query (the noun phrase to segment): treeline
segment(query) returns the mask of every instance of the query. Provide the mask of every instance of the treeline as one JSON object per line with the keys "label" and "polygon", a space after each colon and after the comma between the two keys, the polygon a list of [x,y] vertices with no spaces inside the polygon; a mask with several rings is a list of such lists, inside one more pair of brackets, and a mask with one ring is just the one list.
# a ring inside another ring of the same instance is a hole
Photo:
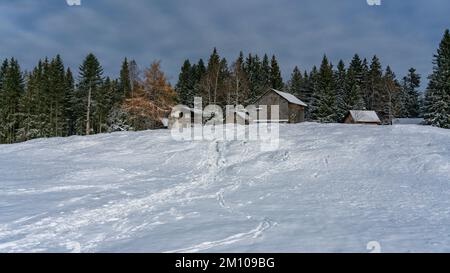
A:
{"label": "treeline", "polygon": [[79,68],[78,77],[75,79],[71,70],[65,67],[59,55],[52,59],[40,60],[36,67],[30,72],[22,72],[18,62],[15,58],[3,60],[0,70],[0,143],[11,143],[44,137],[62,137],[74,135],[85,135],[123,130],[140,130],[161,127],[160,115],[170,110],[176,99],[176,94],[161,70],[159,62],[155,62],[141,73],[135,61],[124,59],[118,80],[103,76],[103,69],[99,61],[93,54],[89,54]]}
{"label": "treeline", "polygon": [[250,105],[270,88],[290,92],[308,104],[306,117],[309,121],[326,122],[341,122],[349,110],[375,110],[386,125],[395,117],[424,117],[430,125],[450,129],[450,34],[447,29],[433,60],[433,70],[424,98],[419,92],[421,77],[412,67],[400,81],[389,66],[383,67],[378,57],[374,55],[369,61],[355,54],[347,66],[342,59],[335,67],[324,55],[320,66],[315,66],[308,72],[295,67],[288,80],[284,81],[276,56],[250,54],[246,56],[242,53],[230,64],[214,49],[206,64],[202,59],[192,64],[188,59],[183,63],[176,87],[172,88],[160,66],[160,62],[154,62],[148,67],[141,70],[135,61],[123,60],[118,79],[105,77],[100,62],[93,54],[89,54],[81,64],[75,77],[70,69],[65,67],[60,56],[40,60],[32,71],[22,71],[17,60],[13,58],[4,60],[0,67],[0,143],[11,143],[43,137],[61,137],[75,135],[86,135],[107,132],[159,128],[163,126],[161,119],[169,113],[172,106],[178,103],[193,107],[194,96],[202,96],[204,104],[231,105]]}
{"label": "treeline", "polygon": [[261,59],[258,55],[249,54],[246,58],[241,51],[238,58],[229,66],[226,59],[220,57],[215,48],[206,65],[202,59],[193,64],[187,59],[183,64],[176,88],[181,103],[191,107],[195,96],[203,97],[203,102],[222,105],[247,105],[252,103],[270,88],[292,93],[309,105],[306,115],[308,120],[322,122],[341,122],[349,110],[375,110],[380,116],[384,123],[388,124],[395,117],[417,117],[421,115],[420,78],[415,69],[411,68],[403,79],[399,81],[388,65],[384,70],[377,56],[372,57],[370,63],[356,54],[347,67],[342,59],[335,67],[325,55],[319,68],[315,66],[309,71],[303,71],[295,67],[288,82],[283,81],[276,56],[269,57],[266,53]]}

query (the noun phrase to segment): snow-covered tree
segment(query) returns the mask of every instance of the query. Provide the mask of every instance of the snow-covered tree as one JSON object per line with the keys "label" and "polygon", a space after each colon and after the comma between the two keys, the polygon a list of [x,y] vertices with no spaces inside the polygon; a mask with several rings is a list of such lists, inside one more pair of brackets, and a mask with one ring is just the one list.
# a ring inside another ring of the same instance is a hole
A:
{"label": "snow-covered tree", "polygon": [[433,68],[433,72],[429,77],[429,84],[426,92],[425,103],[425,117],[428,123],[434,126],[445,128],[450,128],[450,34],[449,30],[446,30],[433,61],[434,66]]}

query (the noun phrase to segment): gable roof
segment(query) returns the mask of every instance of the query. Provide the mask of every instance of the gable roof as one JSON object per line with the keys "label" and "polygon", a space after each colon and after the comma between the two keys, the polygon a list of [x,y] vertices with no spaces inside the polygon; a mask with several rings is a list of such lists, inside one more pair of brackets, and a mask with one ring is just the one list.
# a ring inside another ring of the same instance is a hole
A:
{"label": "gable roof", "polygon": [[302,106],[307,107],[308,105],[299,99],[295,96],[291,94],[274,89],[271,89],[271,91],[273,91],[285,99],[290,103]]}
{"label": "gable roof", "polygon": [[359,122],[376,123],[381,123],[381,121],[375,111],[370,111],[354,110],[350,110],[349,113],[352,117],[355,122]]}

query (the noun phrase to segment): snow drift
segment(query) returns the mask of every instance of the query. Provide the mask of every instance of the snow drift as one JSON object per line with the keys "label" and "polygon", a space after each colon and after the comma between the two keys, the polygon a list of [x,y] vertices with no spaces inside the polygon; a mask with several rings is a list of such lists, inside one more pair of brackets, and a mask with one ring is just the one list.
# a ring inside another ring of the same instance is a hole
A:
{"label": "snow drift", "polygon": [[35,140],[20,144],[0,146],[0,252],[367,252],[367,243],[378,241],[383,252],[450,252],[450,130],[416,126],[374,126],[299,124],[281,126],[279,150],[262,152],[259,143],[248,141],[216,141],[178,142],[171,139],[169,131],[126,132],[103,135]]}

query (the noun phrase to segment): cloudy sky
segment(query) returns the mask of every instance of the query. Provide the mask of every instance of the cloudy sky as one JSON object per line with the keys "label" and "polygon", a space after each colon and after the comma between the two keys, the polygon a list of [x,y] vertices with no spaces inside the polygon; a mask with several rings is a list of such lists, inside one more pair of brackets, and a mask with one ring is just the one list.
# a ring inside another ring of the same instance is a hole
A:
{"label": "cloudy sky", "polygon": [[122,58],[126,56],[137,60],[140,65],[149,65],[152,60],[160,59],[172,82],[176,81],[179,69],[184,59],[196,60],[208,57],[213,47],[217,47],[220,54],[230,60],[235,58],[239,51],[274,54],[278,56],[284,76],[288,76],[296,64],[306,70],[318,64],[325,53],[335,63],[341,58],[347,61],[356,53],[369,58],[374,54],[378,54],[384,64],[390,64],[399,77],[410,67],[416,67],[422,75],[427,75],[431,69],[431,60],[445,29],[450,27],[450,0],[382,0],[382,5],[377,7],[369,6],[365,0],[130,0],[83,0],[80,7],[69,7],[64,0],[0,0],[0,58],[15,57],[19,59],[23,67],[29,70],[40,58],[60,53],[67,64],[76,69],[85,55],[90,52],[95,53],[101,61],[107,75],[117,76]]}

